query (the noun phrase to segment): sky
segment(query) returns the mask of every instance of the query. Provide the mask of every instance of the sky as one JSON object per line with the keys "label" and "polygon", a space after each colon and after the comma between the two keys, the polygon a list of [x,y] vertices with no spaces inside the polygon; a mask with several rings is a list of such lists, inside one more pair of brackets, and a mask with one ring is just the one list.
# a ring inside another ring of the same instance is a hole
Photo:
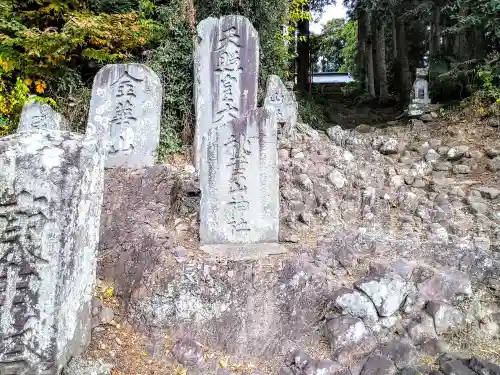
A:
{"label": "sky", "polygon": [[311,23],[310,28],[311,32],[315,34],[320,34],[322,30],[324,24],[328,21],[335,18],[346,18],[346,10],[343,5],[341,0],[338,0],[336,5],[330,5],[326,7],[322,15],[318,17],[318,15],[313,15],[313,20],[319,18],[319,22]]}

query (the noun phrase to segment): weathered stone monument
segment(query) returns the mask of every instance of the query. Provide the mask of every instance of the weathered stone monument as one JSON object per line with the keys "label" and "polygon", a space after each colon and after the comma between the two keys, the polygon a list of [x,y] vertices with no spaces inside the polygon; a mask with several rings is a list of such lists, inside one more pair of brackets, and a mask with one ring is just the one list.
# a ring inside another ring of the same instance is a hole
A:
{"label": "weathered stone monument", "polygon": [[417,68],[416,73],[416,79],[413,85],[411,96],[411,101],[409,107],[408,113],[410,117],[420,116],[426,113],[430,112],[429,106],[431,102],[429,97],[427,75],[428,77],[428,69],[424,68]]}
{"label": "weathered stone monument", "polygon": [[57,375],[72,356],[80,354],[90,340],[91,326],[91,301],[95,272],[102,194],[104,155],[96,139],[68,132],[36,130],[0,138],[0,374],[19,375]]}
{"label": "weathered stone monument", "polygon": [[157,75],[149,68],[140,64],[114,64],[103,67],[97,74],[94,80],[87,129],[87,135],[96,134],[106,140],[107,155],[105,164],[107,168],[117,167],[136,168],[151,166],[155,163],[156,153],[159,142],[162,96],[162,85]]}
{"label": "weathered stone monument", "polygon": [[195,84],[196,128],[194,144],[194,161],[195,167],[199,172],[200,152],[202,137],[211,129],[225,125],[257,106],[257,100],[259,65],[259,43],[258,34],[248,19],[241,16],[230,15],[219,18],[208,18],[199,23],[197,28],[198,40],[195,46],[194,64],[195,74]]}
{"label": "weathered stone monument", "polygon": [[278,124],[278,133],[287,136],[296,128],[298,115],[298,104],[293,93],[290,92],[278,76],[274,75],[270,75],[267,82],[266,96],[264,102],[264,107],[275,110]]}
{"label": "weathered stone monument", "polygon": [[221,126],[210,129],[203,139],[201,148],[203,152],[200,167],[200,182],[202,194],[200,213],[200,242],[204,251],[215,256],[228,257],[235,259],[248,259],[270,254],[282,253],[284,249],[278,244],[279,210],[279,186],[277,164],[277,125],[274,112],[263,107],[249,112],[246,116]]}
{"label": "weathered stone monument", "polygon": [[229,15],[219,19],[209,18],[202,21],[197,27],[198,39],[195,50],[195,79],[196,127],[194,150],[194,163],[199,174],[202,195],[200,213],[200,243],[203,250],[211,255],[239,259],[255,258],[263,255],[283,252],[283,248],[278,244],[279,188],[277,165],[277,127],[275,111],[264,108],[256,109],[257,101],[259,62],[259,37],[249,20],[241,16]]}
{"label": "weathered stone monument", "polygon": [[22,111],[18,128],[18,132],[30,130],[41,129],[64,130],[70,130],[68,121],[60,114],[55,111],[48,104],[32,101],[25,104]]}

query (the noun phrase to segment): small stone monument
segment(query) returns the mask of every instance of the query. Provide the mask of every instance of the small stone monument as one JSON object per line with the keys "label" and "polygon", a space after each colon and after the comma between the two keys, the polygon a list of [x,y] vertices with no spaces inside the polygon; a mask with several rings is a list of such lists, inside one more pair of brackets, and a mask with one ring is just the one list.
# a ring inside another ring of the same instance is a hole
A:
{"label": "small stone monument", "polygon": [[91,331],[91,301],[96,269],[96,257],[102,196],[104,163],[103,148],[97,144],[97,140],[72,133],[50,130],[35,130],[0,138],[0,374],[58,375],[72,356],[79,355],[89,342]]}
{"label": "small stone monument", "polygon": [[277,165],[277,125],[274,111],[262,108],[251,111],[245,116],[220,126],[211,128],[203,137],[200,170],[200,182],[202,194],[200,212],[200,241],[202,250],[214,256],[227,257],[234,259],[252,259],[265,255],[281,253],[285,251],[278,243],[279,215],[279,181]]}
{"label": "small stone monument", "polygon": [[25,104],[22,111],[18,128],[18,132],[36,129],[68,130],[70,130],[69,123],[63,116],[52,109],[50,105],[34,101],[30,101]]}
{"label": "small stone monument", "polygon": [[259,65],[259,41],[258,34],[248,19],[242,16],[230,15],[219,18],[208,18],[199,23],[197,30],[198,36],[194,55],[195,85],[196,127],[194,145],[194,165],[199,172],[201,140],[212,128],[226,125],[257,106],[257,100]]}
{"label": "small stone monument", "polygon": [[135,64],[119,64],[107,65],[98,72],[94,80],[87,129],[87,135],[97,134],[105,140],[107,155],[105,164],[107,168],[119,167],[132,168],[139,168],[154,165],[159,140],[162,98],[162,86],[158,77],[152,70],[144,65]]}
{"label": "small stone monument", "polygon": [[288,90],[279,77],[275,75],[272,75],[268,77],[266,95],[264,102],[264,107],[275,110],[278,124],[278,134],[286,136],[293,132],[297,125],[298,111],[298,105],[293,93],[289,92]]}
{"label": "small stone monument", "polygon": [[416,79],[413,85],[413,89],[411,95],[411,100],[408,113],[410,117],[417,117],[429,112],[430,112],[429,106],[431,102],[430,101],[428,90],[428,83],[427,79],[428,73],[428,69],[424,68],[417,68],[416,73]]}

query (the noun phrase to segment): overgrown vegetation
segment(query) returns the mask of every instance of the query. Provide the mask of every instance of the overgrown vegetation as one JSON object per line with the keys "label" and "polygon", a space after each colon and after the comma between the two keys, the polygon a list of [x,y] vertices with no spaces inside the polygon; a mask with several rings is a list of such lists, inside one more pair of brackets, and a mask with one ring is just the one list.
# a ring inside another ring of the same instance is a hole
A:
{"label": "overgrown vegetation", "polygon": [[347,0],[346,4],[353,20],[357,20],[358,36],[355,75],[359,77],[366,91],[373,97],[384,99],[391,93],[398,94],[402,103],[407,102],[416,67],[430,66],[433,100],[461,99],[475,93],[496,99],[496,91],[500,84],[500,59],[498,53],[500,45],[500,8],[498,0],[433,0],[429,1],[395,0]]}
{"label": "overgrown vegetation", "polygon": [[[268,74],[277,74],[284,78],[293,79],[296,72],[298,90],[307,92],[309,66],[320,56],[324,70],[350,71],[359,81],[343,91],[348,94],[368,93],[370,97],[385,101],[391,96],[398,96],[402,105],[408,100],[415,68],[430,64],[433,100],[461,99],[472,95],[486,115],[495,114],[500,96],[500,8],[497,0],[346,0],[350,20],[333,20],[327,23],[323,35],[317,38],[309,37],[310,11],[319,11],[334,0],[66,0],[2,0],[0,4],[0,136],[15,131],[23,104],[32,97],[49,103],[69,118],[75,130],[85,130],[92,79],[103,64],[122,62],[142,62],[152,67],[161,76],[165,89],[161,137],[160,158],[190,143],[193,131],[192,53],[197,23],[208,16],[217,17],[226,14],[240,14],[250,19],[259,32],[261,47],[260,88],[264,87]],[[317,122],[311,102],[300,105]],[[296,71],[293,62],[296,49],[298,53]]]}
{"label": "overgrown vegetation", "polygon": [[322,34],[318,36],[318,43],[319,47],[316,54],[319,60],[315,67],[319,70],[326,72],[342,72],[355,73],[356,46],[357,40],[357,22],[352,20],[338,19],[334,19],[327,22],[324,27]]}
{"label": "overgrown vegetation", "polygon": [[284,42],[291,39],[288,33],[283,33],[283,25],[292,25],[299,19],[309,16],[306,0],[249,0],[237,2],[230,0],[67,0],[39,0],[33,1],[5,0],[0,3],[0,136],[15,130],[22,107],[26,101],[32,97],[50,103],[70,120],[75,130],[84,131],[86,123],[92,78],[105,63],[140,62],[148,64],[160,75],[165,89],[161,135],[160,159],[170,152],[181,150],[191,139],[193,131],[193,106],[192,57],[197,23],[208,16],[218,17],[225,14],[241,14],[250,19],[259,33],[261,45],[261,83],[270,73],[285,77],[290,70],[291,49]]}

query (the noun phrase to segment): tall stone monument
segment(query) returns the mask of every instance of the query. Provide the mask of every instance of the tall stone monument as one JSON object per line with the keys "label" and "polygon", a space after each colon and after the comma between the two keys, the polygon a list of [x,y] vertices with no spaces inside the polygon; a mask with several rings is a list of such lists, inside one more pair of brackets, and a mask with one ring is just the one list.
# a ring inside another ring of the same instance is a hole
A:
{"label": "tall stone monument", "polygon": [[245,116],[220,126],[209,129],[203,138],[200,168],[200,182],[202,195],[200,211],[200,241],[202,249],[211,255],[236,259],[251,259],[266,255],[284,252],[283,248],[278,244],[279,215],[279,185],[277,165],[277,125],[274,111],[262,108],[248,112]]}
{"label": "tall stone monument", "polygon": [[270,75],[267,82],[266,96],[264,102],[264,107],[275,110],[278,124],[278,133],[282,135],[287,136],[294,131],[297,126],[298,110],[298,104],[293,93],[289,91],[279,77],[275,75]]}
{"label": "tall stone monument", "polygon": [[96,267],[96,257],[102,196],[104,163],[103,148],[97,144],[97,140],[68,132],[36,130],[0,138],[0,374],[19,375],[58,375],[70,358],[81,353],[90,340],[91,326],[91,299]]}
{"label": "tall stone monument", "polygon": [[18,132],[37,129],[69,130],[71,129],[68,122],[63,116],[52,109],[50,105],[34,101],[30,101],[24,105],[22,111],[18,128]]}
{"label": "tall stone monument", "polygon": [[259,41],[258,34],[248,19],[241,16],[230,15],[219,18],[208,18],[199,23],[197,30],[198,38],[195,47],[194,61],[195,79],[194,83],[196,114],[196,127],[194,145],[194,163],[198,172],[200,167],[200,151],[202,139],[211,129],[229,124],[232,120],[236,119],[257,106],[257,100],[259,65]]}
{"label": "tall stone monument", "polygon": [[97,74],[94,79],[87,129],[87,135],[95,134],[103,138],[106,142],[107,155],[105,164],[107,168],[117,167],[138,168],[154,165],[159,140],[162,98],[162,85],[157,75],[149,68],[140,64],[114,64],[103,67]]}
{"label": "tall stone monument", "polygon": [[429,97],[427,75],[428,77],[428,69],[424,68],[417,68],[416,73],[416,79],[413,85],[411,96],[411,100],[408,113],[410,117],[415,117],[420,116],[426,113],[430,112],[429,106],[431,102]]}

